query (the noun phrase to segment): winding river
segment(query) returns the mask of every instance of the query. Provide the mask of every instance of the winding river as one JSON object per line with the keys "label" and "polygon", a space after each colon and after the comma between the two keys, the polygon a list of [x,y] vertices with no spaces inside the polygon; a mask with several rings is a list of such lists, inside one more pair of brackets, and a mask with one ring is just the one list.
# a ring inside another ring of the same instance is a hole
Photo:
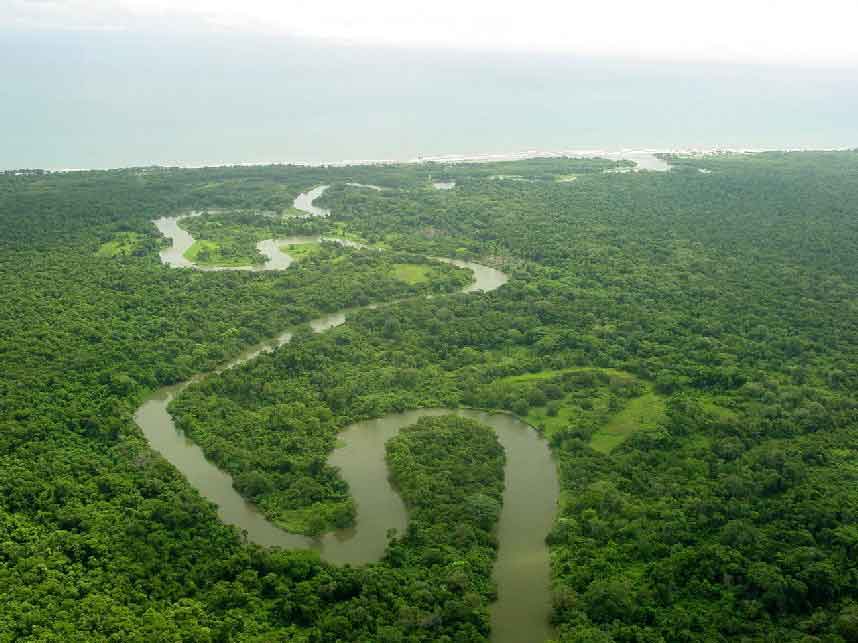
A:
{"label": "winding river", "polygon": [[[452,413],[479,421],[492,427],[506,451],[505,486],[502,511],[498,526],[499,550],[493,574],[498,587],[498,600],[491,605],[492,640],[498,643],[516,643],[545,640],[553,635],[548,620],[551,605],[549,555],[544,540],[553,522],[559,490],[556,467],[547,444],[533,428],[511,415],[466,409],[429,408],[390,414],[381,418],[352,424],[339,433],[340,445],[328,458],[348,483],[358,509],[355,526],[312,538],[287,532],[274,525],[234,489],[231,476],[206,459],[201,448],[176,428],[167,408],[172,399],[187,386],[208,376],[204,373],[182,383],[158,389],[141,404],[134,417],[152,447],[172,463],[205,498],[216,504],[219,519],[242,530],[249,541],[262,545],[317,550],[324,559],[339,564],[362,564],[378,560],[386,548],[388,528],[396,528],[401,534],[407,526],[407,512],[401,498],[388,480],[384,444],[403,427],[414,423],[422,416]],[[159,231],[173,242],[171,247],[161,251],[162,262],[172,267],[212,270],[284,270],[294,261],[282,248],[292,244],[323,239],[354,246],[358,243],[331,237],[293,237],[260,241],[257,247],[268,260],[259,266],[201,268],[183,256],[194,240],[177,222],[195,213],[153,220]],[[477,263],[435,257],[434,259],[472,270],[474,279],[462,292],[492,291],[509,279],[503,272]],[[213,373],[218,373],[248,361],[292,340],[292,330],[287,330],[277,337],[247,349]],[[294,207],[312,216],[329,216],[329,212],[312,204],[328,186],[319,186],[296,197]],[[312,320],[309,324],[317,333],[344,323],[349,314],[359,309],[348,309]]]}

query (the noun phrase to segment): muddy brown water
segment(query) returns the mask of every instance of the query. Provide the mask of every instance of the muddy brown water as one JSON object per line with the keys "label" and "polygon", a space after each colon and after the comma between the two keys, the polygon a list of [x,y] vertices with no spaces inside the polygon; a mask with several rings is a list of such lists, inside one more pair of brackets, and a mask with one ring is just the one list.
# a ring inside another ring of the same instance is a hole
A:
{"label": "muddy brown water", "polygon": [[[401,534],[407,526],[407,511],[400,497],[389,481],[385,458],[385,443],[400,430],[424,416],[451,413],[476,420],[493,428],[506,451],[505,486],[502,511],[498,526],[499,551],[493,573],[498,589],[498,600],[491,605],[492,641],[499,643],[543,641],[552,634],[548,619],[551,605],[550,568],[545,538],[553,523],[559,491],[556,466],[546,442],[534,429],[514,416],[467,409],[428,408],[396,413],[346,426],[339,435],[340,444],[328,458],[348,483],[358,509],[355,525],[314,538],[287,532],[272,523],[234,489],[232,477],[207,459],[201,448],[176,427],[167,409],[171,400],[187,386],[211,374],[203,374],[181,383],[156,390],[140,405],[134,417],[152,447],[174,465],[202,495],[216,505],[219,519],[242,530],[249,541],[265,546],[314,550],[331,563],[359,565],[379,560],[386,547],[388,530],[394,528]],[[183,256],[194,240],[179,224],[181,217],[163,217],[153,222],[174,244],[160,253],[163,263],[178,268],[199,268]],[[262,241],[258,248],[269,260],[262,266],[231,267],[240,270],[286,270],[293,260],[281,247],[320,238],[297,237]],[[475,279],[461,292],[487,292],[499,287],[509,279],[503,272],[477,263],[435,257],[440,260],[471,270]],[[237,366],[292,340],[292,330],[286,330],[279,336],[246,350],[213,373]],[[327,186],[320,186],[297,197],[294,206],[313,216],[327,216],[329,212],[311,205]],[[346,322],[349,315],[359,309],[347,309],[310,321],[313,331],[321,332]]]}

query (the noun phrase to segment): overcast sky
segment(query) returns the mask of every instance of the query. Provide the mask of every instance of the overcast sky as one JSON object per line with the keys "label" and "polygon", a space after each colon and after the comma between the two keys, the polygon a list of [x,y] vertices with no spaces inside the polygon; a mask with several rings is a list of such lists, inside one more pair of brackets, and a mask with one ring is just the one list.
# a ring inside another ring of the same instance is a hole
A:
{"label": "overcast sky", "polygon": [[858,66],[858,0],[611,0],[607,1],[533,0],[512,3],[495,0],[427,0],[421,3],[402,0],[5,0],[0,25],[18,30],[83,29],[201,28],[247,32],[262,31],[359,44],[453,48],[458,49],[543,51],[643,59],[664,59]]}

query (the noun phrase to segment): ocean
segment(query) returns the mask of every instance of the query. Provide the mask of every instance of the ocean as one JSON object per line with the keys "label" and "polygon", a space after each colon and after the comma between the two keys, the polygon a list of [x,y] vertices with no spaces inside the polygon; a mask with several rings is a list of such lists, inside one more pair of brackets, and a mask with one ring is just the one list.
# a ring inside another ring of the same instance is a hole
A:
{"label": "ocean", "polygon": [[214,165],[238,163],[412,160],[420,157],[489,155],[561,150],[684,149],[817,149],[858,147],[858,68],[811,68],[590,59],[567,55],[422,51],[343,46],[268,36],[181,32],[67,31],[18,32],[0,30],[0,168],[62,169],[162,165]]}

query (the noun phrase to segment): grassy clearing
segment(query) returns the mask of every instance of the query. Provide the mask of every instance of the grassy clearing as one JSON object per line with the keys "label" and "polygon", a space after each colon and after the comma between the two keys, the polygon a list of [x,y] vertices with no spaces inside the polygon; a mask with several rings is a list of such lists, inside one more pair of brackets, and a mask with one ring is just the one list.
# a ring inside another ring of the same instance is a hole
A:
{"label": "grassy clearing", "polygon": [[605,426],[598,430],[591,438],[590,445],[593,449],[604,453],[608,453],[628,438],[632,433],[656,429],[665,416],[665,403],[662,397],[652,392],[648,392],[629,401],[625,408],[614,415]]}
{"label": "grassy clearing", "polygon": [[245,266],[255,264],[258,258],[254,256],[232,255],[225,255],[222,247],[218,242],[203,240],[197,240],[192,245],[184,254],[185,258],[200,265],[223,266]]}
{"label": "grassy clearing", "polygon": [[[665,399],[653,391],[649,383],[643,382],[630,373],[616,369],[587,367],[573,367],[564,369],[548,370],[509,376],[496,380],[499,385],[519,389],[525,397],[536,388],[547,392],[552,389],[556,395],[559,386],[565,390],[563,394],[542,404],[529,406],[524,420],[550,435],[567,427],[590,426],[596,428],[590,437],[590,447],[607,454],[635,432],[655,429],[663,422],[665,415]],[[722,414],[731,412],[719,407]]]}
{"label": "grassy clearing", "polygon": [[547,407],[535,407],[530,409],[527,415],[524,419],[527,423],[542,430],[546,435],[550,435],[554,432],[575,423],[583,414],[582,408],[567,398],[562,401],[555,416],[548,415],[547,411]]}
{"label": "grassy clearing", "polygon": [[351,514],[351,501],[344,502],[317,502],[312,505],[299,509],[281,511],[273,521],[276,525],[289,532],[313,536],[332,529],[331,525],[336,525],[343,516]]}
{"label": "grassy clearing", "polygon": [[700,403],[706,412],[710,414],[720,421],[728,422],[736,419],[737,415],[733,410],[723,407],[713,400],[705,398],[701,398]]}
{"label": "grassy clearing", "polygon": [[533,183],[535,180],[519,175],[509,175],[499,174],[487,177],[491,180],[509,181],[513,181]]}
{"label": "grassy clearing", "polygon": [[111,258],[119,256],[127,256],[132,254],[140,245],[141,237],[138,233],[130,232],[118,233],[114,239],[101,245],[95,256]]}
{"label": "grassy clearing", "polygon": [[518,383],[552,379],[567,373],[583,373],[588,372],[599,373],[603,373],[615,378],[621,378],[627,380],[632,381],[636,378],[631,374],[617,369],[593,367],[571,367],[569,368],[552,370],[548,369],[532,373],[528,373],[501,378],[499,381],[506,383]]}
{"label": "grassy clearing", "polygon": [[287,244],[280,246],[281,251],[290,255],[296,261],[300,261],[321,251],[321,244],[317,242],[306,242],[308,243],[292,244]]}
{"label": "grassy clearing", "polygon": [[290,207],[283,210],[282,215],[282,219],[304,218],[308,216],[307,213],[294,207]]}
{"label": "grassy clearing", "polygon": [[[329,236],[333,236],[363,244],[369,247],[378,249],[387,250],[391,249],[391,245],[383,240],[372,242],[365,238],[348,230],[347,225],[342,222],[337,222],[332,225],[332,234]],[[388,235],[388,237],[395,239],[395,235]]]}
{"label": "grassy clearing", "polygon": [[397,263],[392,265],[392,272],[394,277],[411,285],[429,282],[432,266],[417,264],[405,264]]}

